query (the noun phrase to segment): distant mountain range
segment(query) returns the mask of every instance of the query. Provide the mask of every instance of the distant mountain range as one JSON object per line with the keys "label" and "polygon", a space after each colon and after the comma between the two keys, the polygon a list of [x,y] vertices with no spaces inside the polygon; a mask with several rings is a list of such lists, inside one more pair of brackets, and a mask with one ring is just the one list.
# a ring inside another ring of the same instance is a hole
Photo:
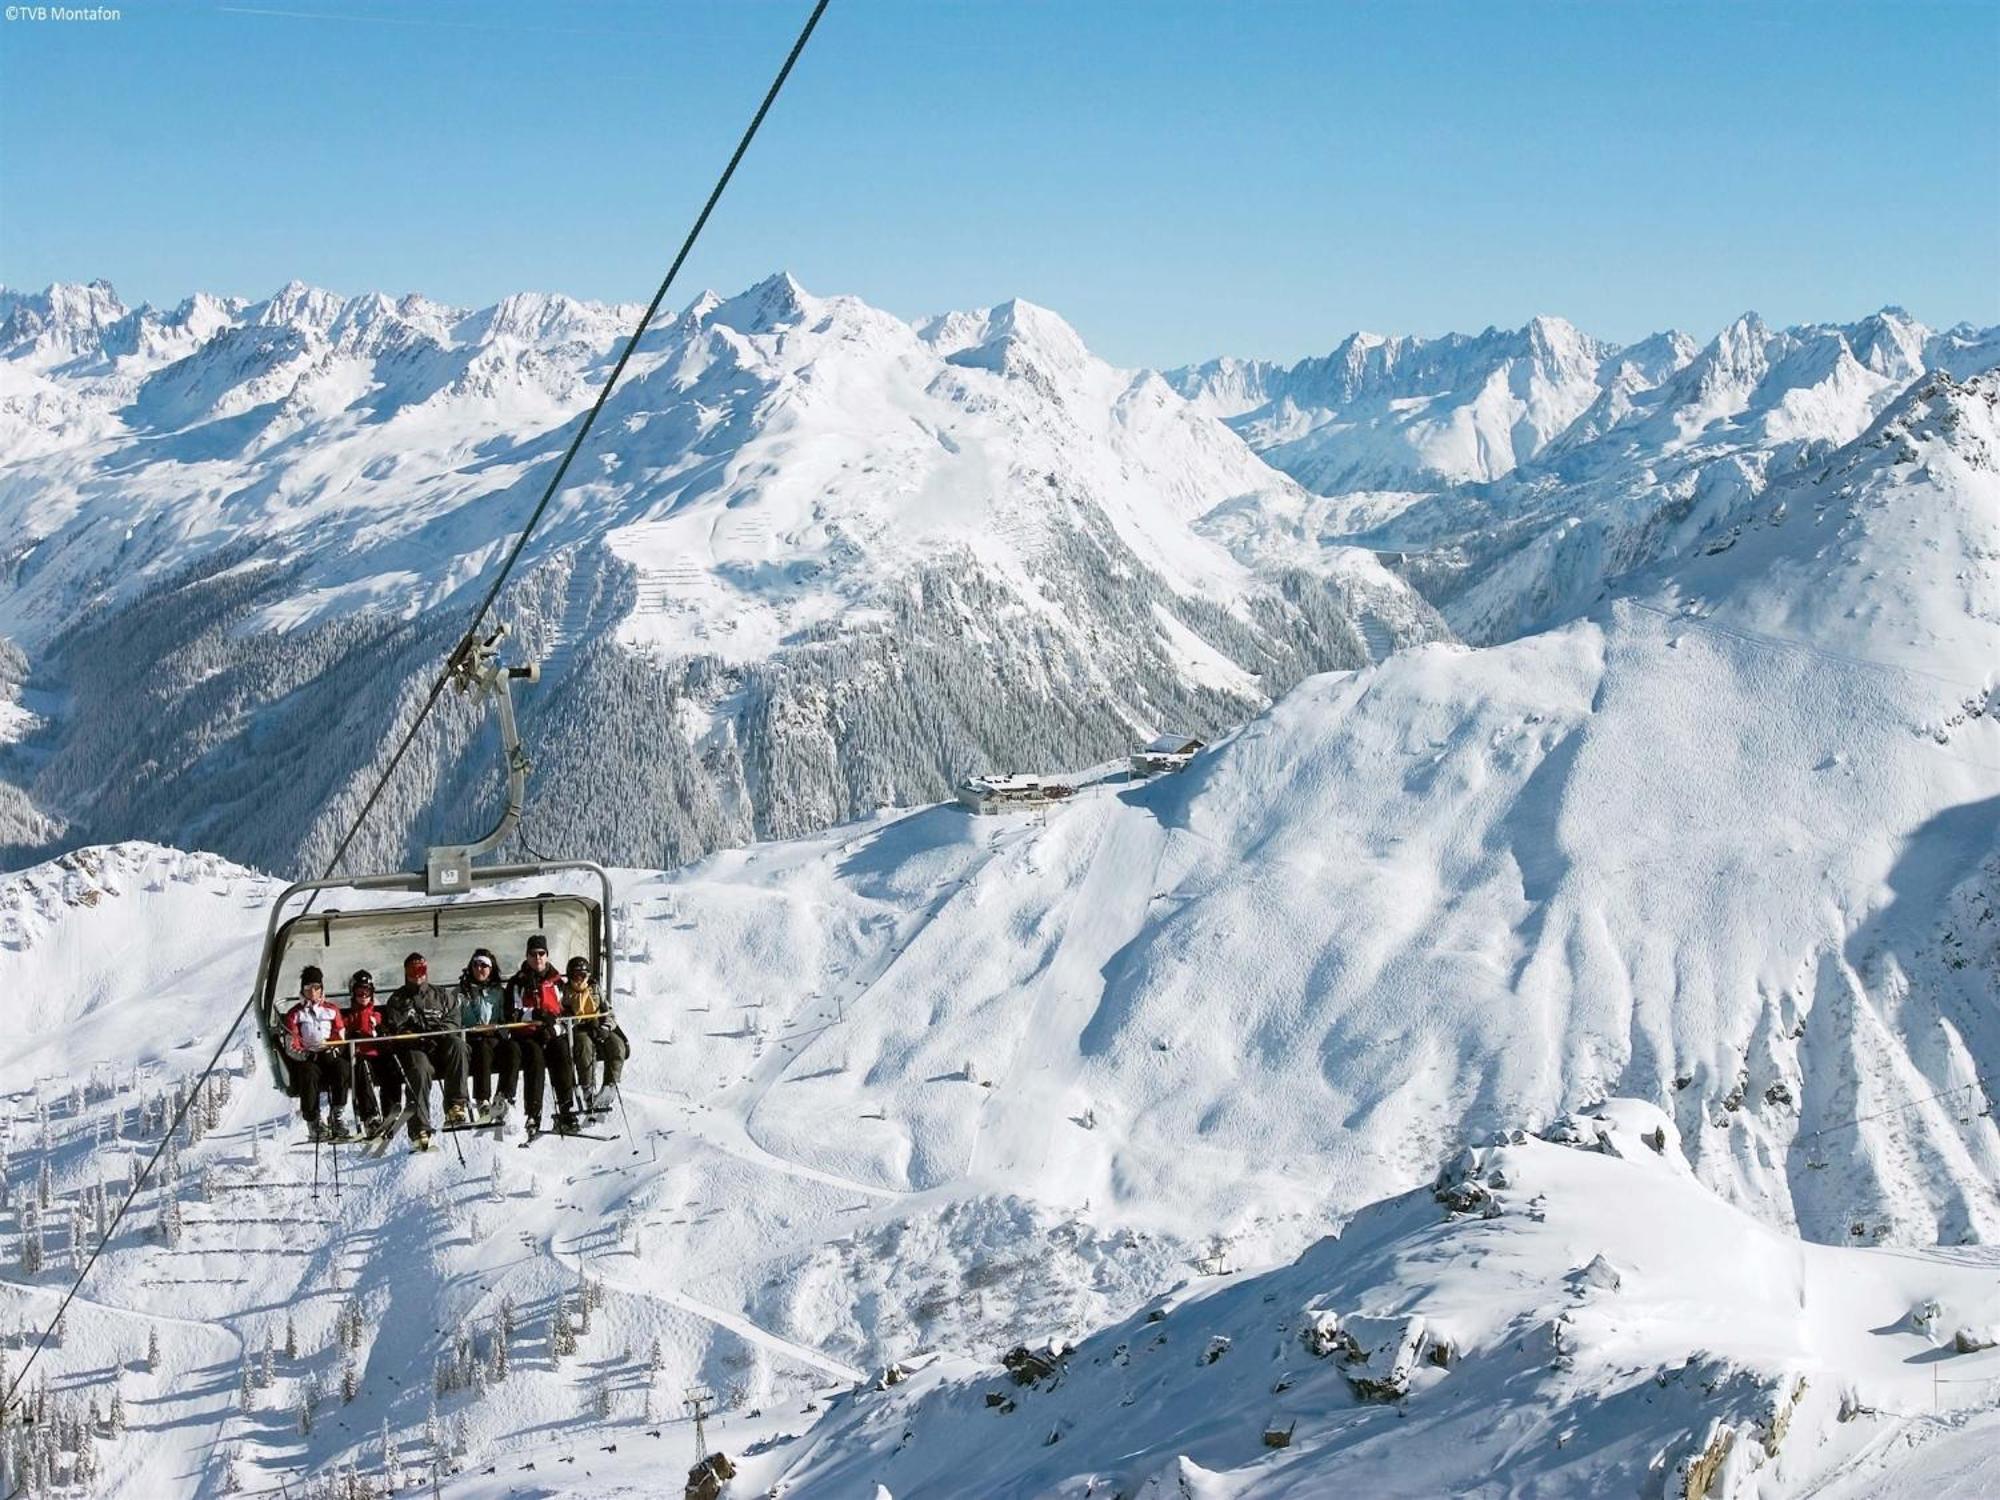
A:
{"label": "distant mountain range", "polygon": [[1312,537],[1409,553],[1402,566],[1467,640],[1499,641],[1585,611],[1613,593],[1615,581],[1656,560],[1682,555],[1729,528],[1737,511],[1781,475],[1805,471],[1863,430],[1928,371],[1965,378],[2000,363],[2000,328],[1931,330],[1892,307],[1856,323],[1773,329],[1749,313],[1704,345],[1673,331],[1622,348],[1590,338],[1559,318],[1538,318],[1522,329],[1426,340],[1354,334],[1330,355],[1288,367],[1224,359],[1168,373],[1167,380],[1202,409],[1226,419],[1265,459],[1326,499],[1298,520]]}

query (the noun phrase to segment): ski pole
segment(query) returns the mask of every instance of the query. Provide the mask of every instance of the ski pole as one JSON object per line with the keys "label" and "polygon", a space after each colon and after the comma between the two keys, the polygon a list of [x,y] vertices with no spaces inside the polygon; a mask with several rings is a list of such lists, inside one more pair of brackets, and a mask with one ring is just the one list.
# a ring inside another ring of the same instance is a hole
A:
{"label": "ski pole", "polygon": [[[628,1140],[632,1145],[632,1155],[639,1154],[630,1124],[629,1112],[623,1100],[622,1083],[613,1087],[613,1091],[618,1101],[622,1119]],[[653,1145],[652,1161],[657,1162],[657,1146],[656,1141]]]}

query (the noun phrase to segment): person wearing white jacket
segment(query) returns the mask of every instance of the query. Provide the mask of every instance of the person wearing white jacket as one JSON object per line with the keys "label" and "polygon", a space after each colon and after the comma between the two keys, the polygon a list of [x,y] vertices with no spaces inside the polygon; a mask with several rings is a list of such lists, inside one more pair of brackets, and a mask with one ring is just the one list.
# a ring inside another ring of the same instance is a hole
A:
{"label": "person wearing white jacket", "polygon": [[[325,996],[322,970],[309,964],[301,970],[299,998],[284,1016],[282,1044],[294,1092],[312,1140],[347,1138],[343,1115],[349,1089],[349,1060],[346,1048],[330,1045],[344,1039],[343,1015]],[[331,1127],[322,1126],[320,1093],[328,1095],[332,1117]]]}

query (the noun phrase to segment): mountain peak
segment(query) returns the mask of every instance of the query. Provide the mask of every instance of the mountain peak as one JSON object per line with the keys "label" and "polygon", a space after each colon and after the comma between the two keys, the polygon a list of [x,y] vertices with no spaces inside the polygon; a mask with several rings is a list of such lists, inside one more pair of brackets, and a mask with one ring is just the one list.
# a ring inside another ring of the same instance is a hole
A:
{"label": "mountain peak", "polygon": [[324,334],[340,316],[345,304],[338,295],[293,278],[265,301],[248,309],[248,321],[266,325],[286,325],[306,328]]}
{"label": "mountain peak", "polygon": [[728,327],[742,334],[759,334],[775,332],[806,321],[818,303],[789,272],[780,270],[737,295],[715,304],[703,319],[710,324]]}

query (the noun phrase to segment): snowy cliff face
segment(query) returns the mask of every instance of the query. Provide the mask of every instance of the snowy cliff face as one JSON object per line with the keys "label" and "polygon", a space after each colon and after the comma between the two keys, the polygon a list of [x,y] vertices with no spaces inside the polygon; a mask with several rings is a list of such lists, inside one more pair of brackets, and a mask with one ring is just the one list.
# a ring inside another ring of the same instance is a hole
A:
{"label": "snowy cliff face", "polygon": [[[549,668],[524,717],[548,788],[536,847],[660,865],[753,836],[813,829],[879,806],[940,798],[969,769],[1069,769],[1116,755],[1163,726],[1211,733],[1243,719],[1301,677],[1449,632],[1409,586],[1356,549],[1276,549],[1209,522],[1235,510],[1297,510],[1307,497],[1159,379],[1106,367],[1055,314],[1021,303],[911,326],[849,298],[816,298],[782,275],[727,300],[709,294],[649,334],[502,605],[521,645]],[[143,835],[206,844],[273,869],[322,857],[382,758],[400,712],[461,627],[483,577],[528,512],[634,310],[522,296],[477,313],[377,294],[345,300],[296,284],[256,304],[196,298],[170,314],[123,309],[107,286],[10,295],[0,333],[0,513],[8,519],[0,627],[29,652],[50,723],[16,772],[44,809],[97,836]],[[358,854],[381,863],[477,819],[437,790],[468,775],[491,788],[470,724],[444,716]]]}
{"label": "snowy cliff face", "polygon": [[1467,640],[1500,641],[1588,612],[1648,565],[1690,556],[1730,532],[1773,483],[1812,471],[1828,452],[1859,435],[1902,393],[1930,371],[1964,379],[2000,363],[2000,330],[1962,326],[1934,333],[1893,307],[1854,324],[1775,329],[1746,314],[1704,346],[1673,332],[1622,349],[1598,344],[1549,319],[1514,333],[1421,342],[1356,335],[1331,356],[1282,370],[1223,361],[1166,377],[1198,404],[1223,416],[1271,462],[1328,498],[1308,510],[1321,543],[1373,546],[1402,556],[1404,569]]}

